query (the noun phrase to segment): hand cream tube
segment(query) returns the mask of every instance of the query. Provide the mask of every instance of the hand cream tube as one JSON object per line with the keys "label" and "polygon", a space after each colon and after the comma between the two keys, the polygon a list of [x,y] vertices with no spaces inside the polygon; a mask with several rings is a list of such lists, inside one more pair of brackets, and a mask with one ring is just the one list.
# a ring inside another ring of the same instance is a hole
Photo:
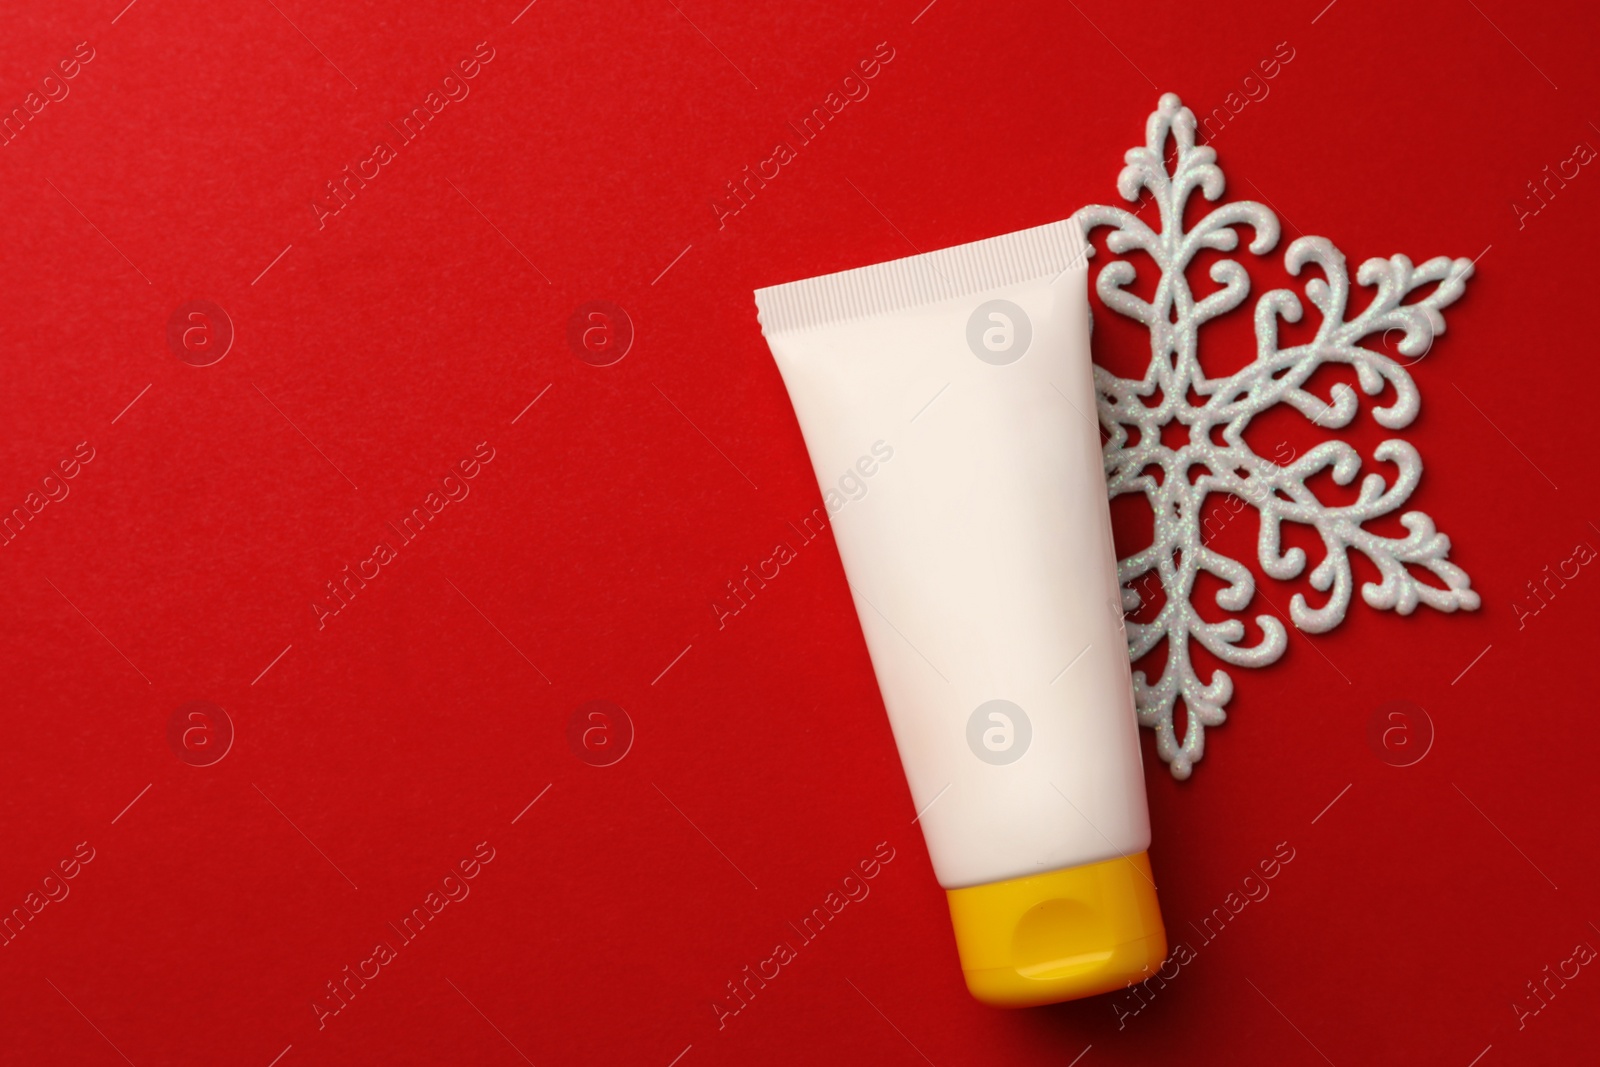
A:
{"label": "hand cream tube", "polygon": [[787,388],[833,519],[835,537],[937,877],[946,891],[968,990],[980,1001],[1009,1007],[1041,1004],[1119,989],[1155,970],[1167,954],[1147,853],[1150,831],[1090,365],[1085,243],[1075,220],[755,292],[760,321]]}

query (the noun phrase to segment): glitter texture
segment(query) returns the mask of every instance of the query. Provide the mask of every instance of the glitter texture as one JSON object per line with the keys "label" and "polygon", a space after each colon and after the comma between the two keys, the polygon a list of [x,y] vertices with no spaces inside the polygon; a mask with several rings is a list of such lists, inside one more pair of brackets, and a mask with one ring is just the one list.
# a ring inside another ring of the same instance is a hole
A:
{"label": "glitter texture", "polygon": [[[1234,685],[1226,669],[1201,682],[1190,655],[1193,641],[1230,666],[1261,667],[1277,661],[1287,648],[1287,628],[1274,614],[1255,615],[1263,637],[1249,646],[1242,618],[1257,594],[1251,568],[1205,544],[1202,534],[1204,506],[1212,494],[1232,494],[1260,512],[1259,565],[1272,579],[1295,580],[1311,562],[1299,547],[1283,548],[1280,531],[1286,521],[1313,528],[1326,551],[1307,576],[1311,587],[1326,597],[1319,607],[1297,592],[1289,603],[1289,619],[1304,632],[1323,633],[1342,622],[1354,591],[1349,553],[1358,551],[1376,565],[1382,580],[1363,584],[1360,593],[1370,607],[1409,615],[1420,603],[1444,612],[1479,607],[1466,572],[1448,561],[1450,541],[1422,511],[1406,511],[1398,518],[1407,535],[1385,538],[1363,525],[1402,508],[1422,477],[1421,456],[1399,437],[1381,441],[1371,458],[1399,471],[1392,486],[1377,472],[1362,477],[1355,503],[1324,504],[1305,483],[1326,469],[1338,485],[1350,485],[1362,471],[1363,456],[1345,440],[1329,439],[1280,463],[1256,454],[1242,436],[1256,414],[1283,403],[1329,431],[1350,425],[1362,406],[1355,389],[1341,381],[1323,399],[1303,386],[1324,363],[1353,367],[1361,392],[1375,398],[1392,386],[1394,401],[1370,411],[1383,428],[1396,431],[1412,423],[1421,407],[1418,390],[1401,362],[1360,342],[1396,332],[1398,352],[1412,362],[1423,357],[1446,327],[1441,310],[1462,296],[1473,262],[1441,256],[1416,266],[1405,256],[1369,259],[1356,272],[1356,283],[1375,291],[1366,306],[1349,318],[1351,287],[1344,256],[1327,238],[1304,236],[1288,245],[1283,264],[1297,278],[1311,265],[1322,272],[1304,282],[1303,296],[1322,317],[1314,338],[1304,345],[1279,347],[1279,322],[1299,323],[1305,310],[1301,294],[1284,288],[1267,292],[1254,302],[1255,360],[1235,374],[1208,379],[1199,360],[1199,327],[1246,301],[1251,276],[1238,260],[1222,257],[1208,271],[1219,288],[1197,300],[1184,273],[1200,250],[1234,251],[1243,225],[1253,232],[1248,251],[1259,257],[1273,251],[1281,232],[1276,215],[1261,203],[1234,200],[1213,209],[1190,230],[1183,230],[1184,207],[1196,189],[1211,203],[1221,199],[1226,185],[1213,148],[1195,145],[1195,115],[1168,93],[1147,121],[1146,145],[1130,150],[1117,184],[1121,197],[1134,204],[1146,190],[1159,211],[1159,232],[1125,209],[1094,204],[1077,213],[1084,232],[1111,226],[1106,245],[1113,255],[1146,252],[1161,271],[1154,297],[1149,303],[1126,290],[1137,270],[1127,259],[1112,259],[1098,272],[1097,291],[1108,308],[1148,327],[1151,361],[1142,379],[1119,378],[1097,365],[1094,370],[1109,495],[1143,494],[1155,515],[1152,544],[1118,562],[1125,612],[1141,607],[1138,585],[1157,574],[1166,598],[1154,620],[1126,623],[1130,657],[1136,662],[1166,641],[1166,665],[1153,683],[1141,669],[1133,673],[1139,721],[1156,732],[1158,750],[1176,778],[1187,778],[1204,751],[1205,729],[1222,724]],[[1214,602],[1230,618],[1207,623],[1195,609],[1196,578],[1203,571],[1225,583]],[[1189,431],[1181,448],[1164,445],[1161,428],[1175,420]],[[1181,740],[1174,715],[1180,698],[1188,714]],[[1171,171],[1163,157],[1169,135],[1177,150]],[[1416,571],[1430,572],[1445,588],[1422,581]]]}

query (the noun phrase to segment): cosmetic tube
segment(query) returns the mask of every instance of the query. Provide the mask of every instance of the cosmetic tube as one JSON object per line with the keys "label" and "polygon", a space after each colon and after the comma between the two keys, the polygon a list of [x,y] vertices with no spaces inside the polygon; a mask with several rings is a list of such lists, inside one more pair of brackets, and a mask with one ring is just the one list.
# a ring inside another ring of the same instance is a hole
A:
{"label": "cosmetic tube", "polygon": [[1070,219],[978,242],[756,291],[758,316],[791,400],[832,519],[835,538],[936,876],[946,892],[967,988],[979,1001],[1014,1008],[1122,989],[1154,972],[1167,954],[1148,855],[1150,832],[1123,614],[1105,487],[1089,347],[1086,246],[1077,221]]}

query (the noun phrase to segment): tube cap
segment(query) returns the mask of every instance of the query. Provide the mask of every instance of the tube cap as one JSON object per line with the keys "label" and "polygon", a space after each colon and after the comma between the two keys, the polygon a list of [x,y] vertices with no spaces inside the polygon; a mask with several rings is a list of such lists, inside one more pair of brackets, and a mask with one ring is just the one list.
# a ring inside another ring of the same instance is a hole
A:
{"label": "tube cap", "polygon": [[1146,851],[1130,856],[1003,881],[946,891],[958,949],[968,989],[977,1000],[998,1007],[1028,1007],[1115,991],[1154,972],[1166,957],[1167,943]]}

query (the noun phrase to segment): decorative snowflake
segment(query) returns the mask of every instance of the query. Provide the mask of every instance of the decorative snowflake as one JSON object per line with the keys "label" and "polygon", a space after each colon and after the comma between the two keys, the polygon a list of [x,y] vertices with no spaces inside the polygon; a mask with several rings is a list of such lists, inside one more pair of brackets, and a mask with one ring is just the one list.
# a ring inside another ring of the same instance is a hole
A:
{"label": "decorative snowflake", "polygon": [[[1293,277],[1313,265],[1324,275],[1306,280],[1303,295],[1322,317],[1312,341],[1281,348],[1278,320],[1297,324],[1303,315],[1302,297],[1286,288],[1266,292],[1254,306],[1255,361],[1232,375],[1208,378],[1199,360],[1199,327],[1242,303],[1250,291],[1250,275],[1236,259],[1222,257],[1208,271],[1220,288],[1197,300],[1185,272],[1201,249],[1230,252],[1238,246],[1240,225],[1255,231],[1248,250],[1259,257],[1275,248],[1280,230],[1276,215],[1261,203],[1237,200],[1214,208],[1191,231],[1183,229],[1184,209],[1194,190],[1218,202],[1226,185],[1213,148],[1195,145],[1196,117],[1174,94],[1164,94],[1147,123],[1146,145],[1128,151],[1117,189],[1132,204],[1147,190],[1159,212],[1159,233],[1126,209],[1094,204],[1077,213],[1084,233],[1109,225],[1107,247],[1117,255],[1139,250],[1153,258],[1161,276],[1149,303],[1126,290],[1137,271],[1127,260],[1112,260],[1098,274],[1097,291],[1108,308],[1149,328],[1152,358],[1143,378],[1124,378],[1094,367],[1109,495],[1143,494],[1155,515],[1153,543],[1118,563],[1125,613],[1144,602],[1134,586],[1158,574],[1166,600],[1151,622],[1127,622],[1130,658],[1136,662],[1166,641],[1166,664],[1153,684],[1142,670],[1133,673],[1139,722],[1156,730],[1158,752],[1178,779],[1187,778],[1204,751],[1205,728],[1222,724],[1234,684],[1224,669],[1202,683],[1191,657],[1191,641],[1231,666],[1260,667],[1276,662],[1287,648],[1287,630],[1273,614],[1255,616],[1263,638],[1248,646],[1242,616],[1256,595],[1251,568],[1209,546],[1202,537],[1203,505],[1211,494],[1233,494],[1260,512],[1259,563],[1266,575],[1284,581],[1300,576],[1309,562],[1302,548],[1282,548],[1281,529],[1285,521],[1314,528],[1327,552],[1309,573],[1310,587],[1328,596],[1320,608],[1296,592],[1288,615],[1303,632],[1322,633],[1342,622],[1352,594],[1351,550],[1374,562],[1382,580],[1362,585],[1362,598],[1372,607],[1408,615],[1421,603],[1442,611],[1479,607],[1466,572],[1448,561],[1450,541],[1424,512],[1408,511],[1399,517],[1407,536],[1388,538],[1363,526],[1407,502],[1422,476],[1421,457],[1409,442],[1393,437],[1375,447],[1372,458],[1398,468],[1395,484],[1368,472],[1351,505],[1324,504],[1306,483],[1325,469],[1341,487],[1353,483],[1363,459],[1348,442],[1331,438],[1281,464],[1256,454],[1242,436],[1253,416],[1284,403],[1323,428],[1349,426],[1361,407],[1354,389],[1341,381],[1322,399],[1304,385],[1323,364],[1348,364],[1369,398],[1392,386],[1394,402],[1371,408],[1376,423],[1393,431],[1412,423],[1421,406],[1417,387],[1398,361],[1360,342],[1398,330],[1401,355],[1420,359],[1445,327],[1441,309],[1459,298],[1474,267],[1469,259],[1434,258],[1417,267],[1404,255],[1364,261],[1355,280],[1376,290],[1366,307],[1350,315],[1350,283],[1343,254],[1326,238],[1305,236],[1290,243],[1283,262]],[[1196,578],[1203,571],[1225,583],[1214,603],[1232,618],[1208,623],[1195,609]],[[1178,449],[1163,444],[1162,427],[1175,420],[1189,431]],[[1181,740],[1174,715],[1180,698],[1188,715]],[[1169,134],[1177,150],[1171,171],[1163,155]],[[1413,569],[1429,571],[1445,588],[1420,580]]]}

